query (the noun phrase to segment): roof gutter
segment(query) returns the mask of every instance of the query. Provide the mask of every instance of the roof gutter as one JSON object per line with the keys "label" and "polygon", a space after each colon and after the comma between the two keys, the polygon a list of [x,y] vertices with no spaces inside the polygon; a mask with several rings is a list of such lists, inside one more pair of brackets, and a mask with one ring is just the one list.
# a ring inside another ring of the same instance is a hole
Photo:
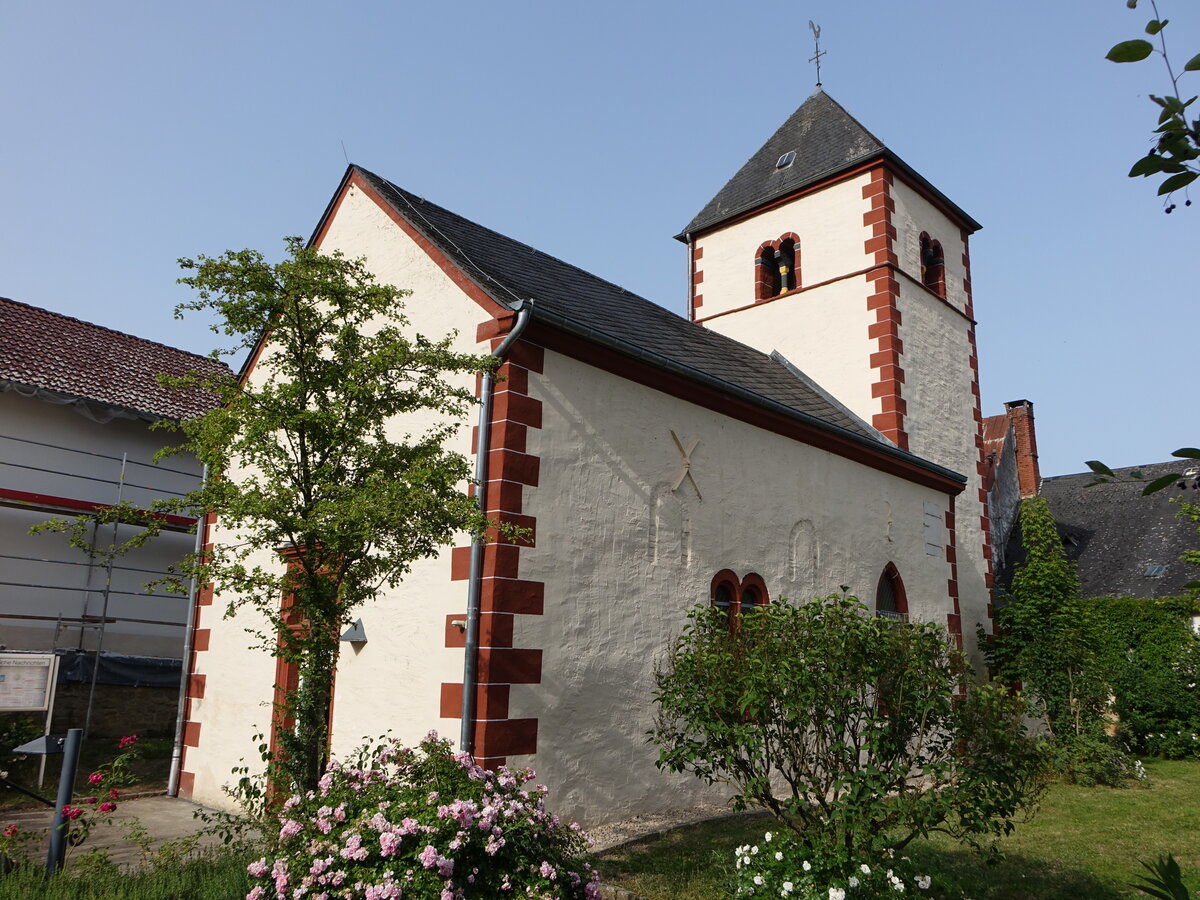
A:
{"label": "roof gutter", "polygon": [[[460,749],[473,756],[476,707],[476,691],[484,549],[487,537],[481,532],[472,538],[468,584],[468,605],[466,627],[463,687],[461,713]],[[494,367],[483,372],[481,383],[475,475],[476,497],[481,509],[486,512],[486,493],[489,475],[490,429],[495,373]],[[505,338],[492,354],[493,359],[501,360],[527,327],[533,311],[533,301],[518,301],[509,305],[517,314],[516,322]]]}
{"label": "roof gutter", "polygon": [[542,307],[535,310],[536,320],[567,333],[728,394],[756,406],[857,445],[911,467],[918,468],[942,479],[958,484],[960,492],[968,480],[965,476],[895,446],[865,437],[699,370],[682,364],[548,311]]}

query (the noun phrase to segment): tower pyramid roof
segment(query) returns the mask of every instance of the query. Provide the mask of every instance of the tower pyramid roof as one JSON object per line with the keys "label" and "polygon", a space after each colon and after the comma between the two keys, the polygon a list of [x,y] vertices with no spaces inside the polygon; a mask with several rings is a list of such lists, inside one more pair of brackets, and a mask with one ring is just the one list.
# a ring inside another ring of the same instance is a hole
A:
{"label": "tower pyramid roof", "polygon": [[[679,237],[703,231],[730,218],[752,210],[834,176],[848,169],[877,158],[886,158],[911,179],[927,190],[972,232],[980,226],[900,159],[821,88],[817,88],[805,101],[687,225]],[[793,152],[795,158],[781,166],[784,156]]]}

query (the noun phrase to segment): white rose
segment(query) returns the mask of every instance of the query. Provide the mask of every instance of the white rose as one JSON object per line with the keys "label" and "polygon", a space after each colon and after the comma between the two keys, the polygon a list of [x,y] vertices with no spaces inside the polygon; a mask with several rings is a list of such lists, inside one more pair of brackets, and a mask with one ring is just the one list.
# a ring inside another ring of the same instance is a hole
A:
{"label": "white rose", "polygon": [[851,888],[856,888],[860,885],[860,881],[857,877],[851,876],[848,883]]}
{"label": "white rose", "polygon": [[803,862],[802,867],[805,872],[811,871],[812,868],[811,863],[806,860]]}
{"label": "white rose", "polygon": [[785,855],[780,851],[775,852],[775,859],[778,861],[782,861]]}
{"label": "white rose", "polygon": [[845,889],[834,887],[830,887],[828,893],[829,900],[845,900]]}
{"label": "white rose", "polygon": [[922,890],[928,890],[931,885],[931,877],[926,875],[927,876],[916,876],[915,881],[918,887]]}
{"label": "white rose", "polygon": [[754,884],[760,886],[764,884],[764,878],[760,875],[755,875],[753,879]]}
{"label": "white rose", "polygon": [[865,875],[869,875],[871,870],[867,864],[862,864],[860,867],[861,872]]}

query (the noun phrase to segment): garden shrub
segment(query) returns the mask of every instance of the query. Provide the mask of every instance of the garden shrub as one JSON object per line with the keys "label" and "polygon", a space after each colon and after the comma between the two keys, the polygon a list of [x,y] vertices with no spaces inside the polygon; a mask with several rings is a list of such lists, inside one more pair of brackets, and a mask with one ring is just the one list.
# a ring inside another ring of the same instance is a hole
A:
{"label": "garden shrub", "polygon": [[1200,638],[1191,630],[1190,619],[1196,612],[1196,602],[1189,598],[1148,599],[1119,597],[1090,599],[1103,632],[1104,662],[1112,681],[1121,736],[1136,752],[1169,758],[1200,758],[1200,657]]}
{"label": "garden shrub", "polygon": [[1009,594],[1000,598],[995,618],[996,635],[984,640],[985,653],[994,676],[1009,683],[1021,684],[1044,720],[1055,746],[1052,758],[1059,773],[1068,780],[1084,784],[1121,784],[1137,771],[1121,746],[1107,736],[1105,729],[1113,688],[1105,658],[1104,628],[1096,606],[1080,598],[1080,586],[1074,565],[1067,559],[1052,512],[1044,498],[1035,497],[1022,501],[1019,521],[1026,558],[1014,573]]}
{"label": "garden shrub", "polygon": [[733,889],[737,897],[776,897],[798,900],[860,900],[864,898],[890,898],[906,891],[917,896],[931,888],[932,876],[912,873],[911,861],[888,852],[882,859],[854,863],[829,876],[832,867],[788,835],[767,831],[761,844],[746,844],[734,850]]}
{"label": "garden shrub", "polygon": [[1024,732],[1022,702],[1001,685],[971,686],[965,662],[943,629],[929,624],[900,624],[870,615],[856,598],[837,595],[802,606],[781,601],[743,615],[738,633],[730,634],[722,610],[698,607],[656,674],[658,717],[649,739],[659,747],[659,767],[733,786],[736,806],[760,805],[794,834],[776,850],[796,872],[807,862],[819,870],[811,877],[828,885],[845,884],[859,865],[874,866],[915,838],[937,830],[976,844],[1010,832],[1015,817],[1031,808],[1040,792],[1043,757],[1039,743]]}
{"label": "garden shrub", "polygon": [[278,835],[274,858],[264,857],[248,866],[256,882],[246,900],[265,898],[344,898],[438,900],[490,900],[505,896],[568,900],[599,897],[598,874],[579,858],[589,842],[576,825],[566,826],[545,809],[546,787],[525,787],[534,774],[525,769],[484,770],[432,733],[413,750],[390,740],[362,747],[345,762],[331,761],[316,790],[288,798],[277,811]]}

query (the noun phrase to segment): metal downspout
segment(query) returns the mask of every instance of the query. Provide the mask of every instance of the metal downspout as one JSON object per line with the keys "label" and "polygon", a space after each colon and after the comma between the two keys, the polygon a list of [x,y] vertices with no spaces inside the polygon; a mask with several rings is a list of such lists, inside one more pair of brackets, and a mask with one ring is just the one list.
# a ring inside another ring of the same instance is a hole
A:
{"label": "metal downspout", "polygon": [[[486,543],[485,535],[481,533],[473,537],[470,559],[463,687],[461,715],[460,749],[469,754],[474,754],[475,695],[476,689],[483,560]],[[477,500],[485,513],[490,445],[490,424],[493,396],[494,370],[488,370],[482,375],[480,408],[477,436],[475,479]],[[525,329],[532,313],[532,301],[516,301],[511,308],[518,314],[514,327],[491,355],[500,360]]]}
{"label": "metal downspout", "polygon": [[685,302],[685,308],[688,313],[688,320],[694,323],[696,319],[696,313],[693,304],[695,290],[694,275],[695,271],[694,242],[691,233],[685,234],[687,253],[687,296]]}
{"label": "metal downspout", "polygon": [[[194,574],[189,583],[187,617],[184,642],[176,726],[169,773],[167,796],[178,797],[182,759],[183,733],[189,680],[195,618],[195,603],[197,588],[196,578]],[[194,554],[197,558],[202,550],[205,533],[207,515],[200,515],[196,522],[196,537],[194,545]],[[202,475],[201,487],[207,482],[209,468],[205,465]]]}

